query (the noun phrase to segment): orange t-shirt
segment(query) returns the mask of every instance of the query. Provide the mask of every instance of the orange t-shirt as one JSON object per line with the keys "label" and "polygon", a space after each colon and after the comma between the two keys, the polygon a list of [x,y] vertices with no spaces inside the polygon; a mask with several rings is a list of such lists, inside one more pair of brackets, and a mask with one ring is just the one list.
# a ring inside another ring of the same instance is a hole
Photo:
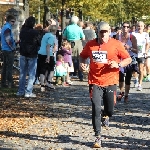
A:
{"label": "orange t-shirt", "polygon": [[117,68],[110,68],[110,65],[108,65],[108,60],[113,60],[119,63],[120,61],[120,59],[130,58],[130,56],[128,52],[125,49],[122,43],[119,41],[112,38],[107,42],[109,43],[103,43],[101,46],[96,40],[96,39],[89,41],[84,48],[80,55],[83,59],[90,58],[90,68],[88,80],[89,84],[93,84],[97,85],[102,86],[102,87],[111,85],[118,84],[119,80],[119,69]]}

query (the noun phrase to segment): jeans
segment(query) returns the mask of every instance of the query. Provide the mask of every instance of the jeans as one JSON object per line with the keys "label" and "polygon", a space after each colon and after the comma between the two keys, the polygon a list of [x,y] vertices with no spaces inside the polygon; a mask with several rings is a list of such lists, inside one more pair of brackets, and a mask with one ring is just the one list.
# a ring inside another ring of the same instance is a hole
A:
{"label": "jeans", "polygon": [[12,76],[13,69],[14,57],[14,53],[11,51],[6,51],[4,50],[2,51],[3,55],[3,64],[1,78],[1,85],[4,86],[6,85],[6,80],[8,83],[8,84],[12,85],[13,83],[13,74]]}
{"label": "jeans", "polygon": [[83,78],[83,72],[79,70],[79,59],[73,59],[74,71],[73,76],[77,76],[77,72],[78,72],[78,76],[81,81]]}
{"label": "jeans", "polygon": [[[35,80],[36,71],[37,67],[37,58],[31,58],[23,56],[20,56],[20,71],[19,82],[19,86],[18,93],[21,95],[26,94],[24,93],[31,94],[33,89],[33,84]],[[28,73],[28,79],[27,86],[25,89],[26,81],[26,76]]]}
{"label": "jeans", "polygon": [[89,85],[89,89],[91,97],[92,105],[92,120],[93,128],[95,133],[95,137],[96,136],[100,135],[101,131],[101,103],[103,100],[104,108],[104,114],[107,116],[111,117],[113,115],[114,107],[114,99],[116,99],[116,85],[114,85],[103,87],[96,85]]}

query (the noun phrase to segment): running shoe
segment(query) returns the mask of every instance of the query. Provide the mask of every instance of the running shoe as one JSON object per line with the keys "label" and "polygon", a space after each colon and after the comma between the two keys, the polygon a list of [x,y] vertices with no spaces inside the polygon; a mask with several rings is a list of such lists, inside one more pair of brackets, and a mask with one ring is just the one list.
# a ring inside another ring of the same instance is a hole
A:
{"label": "running shoe", "polygon": [[140,84],[137,88],[137,91],[142,91],[142,86]]}
{"label": "running shoe", "polygon": [[117,97],[117,101],[121,101],[122,97],[123,99],[124,93],[124,92],[121,93],[120,91],[120,93]]}
{"label": "running shoe", "polygon": [[27,98],[32,97],[30,98],[35,98],[36,96],[36,94],[32,93],[28,94],[30,93],[25,93],[25,97]]}
{"label": "running shoe", "polygon": [[128,101],[128,96],[125,96],[124,98],[124,102],[127,103]]}
{"label": "running shoe", "polygon": [[147,77],[144,77],[142,81],[145,82],[147,81]]}
{"label": "running shoe", "polygon": [[150,82],[150,75],[147,75],[146,80],[148,82]]}
{"label": "running shoe", "polygon": [[101,120],[102,124],[102,126],[108,128],[109,126],[109,117],[107,116],[103,116]]}
{"label": "running shoe", "polygon": [[134,87],[137,88],[139,84],[138,80],[135,80],[134,83]]}
{"label": "running shoe", "polygon": [[94,148],[101,148],[101,138],[100,137],[96,137],[93,147]]}

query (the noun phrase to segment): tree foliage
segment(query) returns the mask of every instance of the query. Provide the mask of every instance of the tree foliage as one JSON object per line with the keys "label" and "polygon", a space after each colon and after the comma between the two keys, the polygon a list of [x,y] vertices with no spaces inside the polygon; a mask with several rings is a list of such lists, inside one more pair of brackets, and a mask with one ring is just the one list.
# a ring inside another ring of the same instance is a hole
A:
{"label": "tree foliage", "polygon": [[[94,21],[99,20],[104,20],[109,22],[112,24],[114,24],[118,22],[122,22],[125,20],[131,21],[133,17],[137,18],[137,20],[142,20],[142,16],[147,16],[150,14],[150,0],[139,0],[141,1],[133,0],[85,0],[63,0],[65,1],[64,6],[64,8],[73,8],[75,12],[75,15],[78,15],[78,10],[81,9],[83,13],[83,17],[86,21],[86,18],[89,18]],[[44,6],[44,0],[31,0],[29,1],[30,7],[30,15],[35,14],[36,18],[37,17],[38,9],[39,5],[41,8],[41,18],[42,18]],[[60,11],[62,7],[62,0],[46,0],[45,6],[47,6],[52,14],[56,14],[56,12],[60,12]],[[144,21],[148,23],[150,20],[150,15],[149,18],[147,17]],[[61,13],[58,13],[58,17],[60,14]]]}

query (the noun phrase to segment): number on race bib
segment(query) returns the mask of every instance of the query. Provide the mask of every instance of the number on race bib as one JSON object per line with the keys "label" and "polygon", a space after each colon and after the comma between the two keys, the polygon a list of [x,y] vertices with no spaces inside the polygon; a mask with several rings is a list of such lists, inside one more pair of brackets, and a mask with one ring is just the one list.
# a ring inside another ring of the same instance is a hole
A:
{"label": "number on race bib", "polygon": [[92,57],[94,62],[103,63],[107,63],[107,51],[92,51]]}

